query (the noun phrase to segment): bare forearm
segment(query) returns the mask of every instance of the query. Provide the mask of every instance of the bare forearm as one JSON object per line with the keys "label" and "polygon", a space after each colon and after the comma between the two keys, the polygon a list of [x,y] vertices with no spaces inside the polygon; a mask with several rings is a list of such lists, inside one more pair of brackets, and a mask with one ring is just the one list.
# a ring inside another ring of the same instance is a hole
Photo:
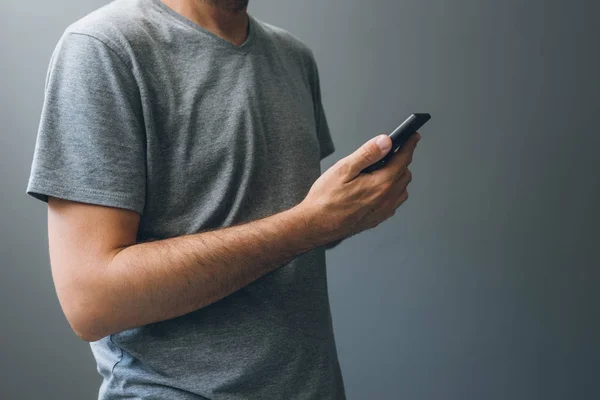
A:
{"label": "bare forearm", "polygon": [[298,207],[272,216],[245,224],[207,232],[134,245],[116,252],[110,263],[94,281],[90,298],[108,303],[101,308],[93,325],[93,335],[99,338],[126,329],[176,317],[198,309],[221,299],[315,247],[325,243],[318,243],[318,234],[311,231]]}

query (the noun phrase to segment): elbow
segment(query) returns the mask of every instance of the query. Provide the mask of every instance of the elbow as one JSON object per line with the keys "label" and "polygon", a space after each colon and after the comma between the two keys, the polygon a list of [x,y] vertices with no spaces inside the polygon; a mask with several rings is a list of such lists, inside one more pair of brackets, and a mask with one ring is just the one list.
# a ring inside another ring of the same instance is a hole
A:
{"label": "elbow", "polygon": [[82,340],[89,343],[97,341],[103,338],[104,336],[95,335],[95,334],[73,328],[74,333]]}
{"label": "elbow", "polygon": [[89,311],[85,314],[79,314],[75,315],[71,313],[67,315],[67,319],[74,333],[81,339],[86,342],[93,342],[101,339],[110,334],[107,329],[99,324],[97,318],[93,317],[94,313]]}
{"label": "elbow", "polygon": [[118,332],[119,316],[114,309],[119,307],[110,299],[115,298],[113,288],[108,281],[101,276],[94,274],[77,274],[73,273],[65,278],[55,280],[56,292],[64,315],[72,330],[78,338],[86,342],[95,342],[113,333]]}
{"label": "elbow", "polygon": [[109,322],[107,319],[108,314],[98,301],[82,301],[76,298],[73,298],[68,301],[63,301],[63,311],[68,322],[74,333],[81,339],[86,342],[93,342],[101,339],[111,333]]}

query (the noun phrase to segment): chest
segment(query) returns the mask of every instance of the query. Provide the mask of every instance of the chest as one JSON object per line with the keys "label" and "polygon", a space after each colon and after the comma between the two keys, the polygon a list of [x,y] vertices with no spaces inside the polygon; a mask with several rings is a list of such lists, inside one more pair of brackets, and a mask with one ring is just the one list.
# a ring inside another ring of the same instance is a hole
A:
{"label": "chest", "polygon": [[302,64],[275,56],[258,55],[253,57],[201,57],[179,66],[157,62],[154,68],[147,70],[145,110],[150,156],[158,162],[179,162],[198,167],[215,165],[229,156],[250,151],[257,156],[270,156],[272,162],[278,163],[277,156],[294,161],[294,154],[318,152],[318,147],[312,90]]}
{"label": "chest", "polygon": [[160,219],[170,226],[189,224],[187,231],[194,231],[207,226],[218,226],[241,220],[265,215],[292,206],[301,200],[320,173],[319,144],[317,136],[312,89],[301,63],[277,57],[256,56],[252,57],[198,57],[179,66],[159,61],[145,71],[144,104],[147,144],[147,216],[160,215]]}

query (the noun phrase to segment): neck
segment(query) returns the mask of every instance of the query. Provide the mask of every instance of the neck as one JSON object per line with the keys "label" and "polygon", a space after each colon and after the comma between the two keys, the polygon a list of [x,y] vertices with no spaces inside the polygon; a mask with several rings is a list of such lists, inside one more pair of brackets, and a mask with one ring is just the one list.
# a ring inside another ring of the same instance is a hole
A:
{"label": "neck", "polygon": [[217,35],[239,46],[244,43],[247,37],[248,25],[248,17],[246,8],[241,9],[230,8],[219,6],[218,1],[214,0],[160,0],[166,5],[186,18]]}

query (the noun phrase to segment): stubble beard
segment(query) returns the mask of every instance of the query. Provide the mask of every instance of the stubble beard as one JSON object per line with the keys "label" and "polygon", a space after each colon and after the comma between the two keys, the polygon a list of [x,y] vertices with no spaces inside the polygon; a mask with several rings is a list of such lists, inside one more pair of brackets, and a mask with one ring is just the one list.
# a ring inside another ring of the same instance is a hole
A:
{"label": "stubble beard", "polygon": [[246,9],[248,5],[249,0],[198,0],[198,1],[210,4],[220,9],[234,13],[238,13]]}

